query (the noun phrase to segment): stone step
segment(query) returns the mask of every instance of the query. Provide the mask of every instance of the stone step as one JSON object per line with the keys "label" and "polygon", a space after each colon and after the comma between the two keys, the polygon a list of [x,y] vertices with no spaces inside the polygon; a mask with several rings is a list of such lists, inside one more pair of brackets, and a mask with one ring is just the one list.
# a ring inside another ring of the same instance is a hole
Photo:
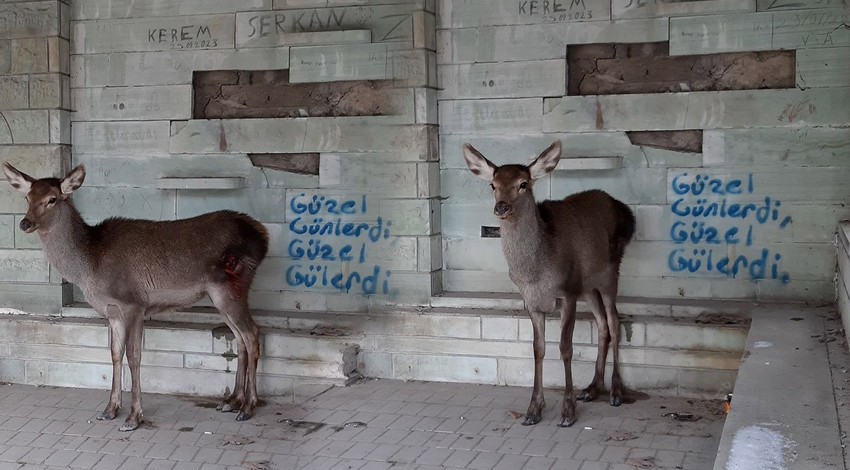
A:
{"label": "stone step", "polygon": [[[322,334],[335,335],[360,346],[356,368],[358,373],[368,377],[500,384],[530,386],[532,381],[533,367],[531,324],[518,296],[502,295],[493,296],[454,294],[434,299],[432,307],[416,309],[392,308],[364,313],[333,313],[300,311],[252,311],[254,318],[271,338],[279,331],[313,332],[308,338],[291,336],[263,342],[266,347],[309,351],[315,349],[310,341],[322,341]],[[695,302],[624,298],[619,301],[621,313],[621,372],[630,387],[655,393],[701,397],[721,397],[732,388],[746,339],[752,305],[748,302]],[[598,347],[597,330],[592,315],[580,304],[573,342],[573,381],[578,385],[591,380]],[[544,362],[544,385],[554,387],[562,386],[565,374],[559,351],[559,320],[553,315],[546,320],[546,358]],[[216,310],[202,307],[154,315],[153,322],[214,324],[221,321]],[[64,309],[62,315],[84,317],[95,315],[92,310],[77,306]],[[221,368],[221,358],[210,359]],[[222,354],[222,342],[213,353]],[[337,371],[325,371],[330,377]]]}
{"label": "stone step", "polygon": [[[66,317],[28,315],[0,315],[0,380],[25,384],[104,388],[111,387],[112,368],[108,344],[109,335],[105,320],[94,316],[90,308],[75,307],[68,309]],[[180,322],[146,321],[142,359],[143,389],[147,392],[218,396],[233,387],[237,363],[232,332],[219,322]],[[332,386],[345,385],[360,377],[357,369],[359,346],[353,337],[339,330],[317,328],[306,330],[267,327],[261,329],[261,356],[258,366],[258,389],[261,394],[297,398],[320,392]],[[125,360],[124,388],[129,390],[130,380]]]}

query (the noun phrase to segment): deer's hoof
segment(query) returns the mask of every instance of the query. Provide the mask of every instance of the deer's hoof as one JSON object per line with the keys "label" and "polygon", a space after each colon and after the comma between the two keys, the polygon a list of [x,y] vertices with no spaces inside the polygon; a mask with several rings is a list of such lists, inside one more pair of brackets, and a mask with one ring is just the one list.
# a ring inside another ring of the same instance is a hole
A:
{"label": "deer's hoof", "polygon": [[615,407],[619,407],[623,402],[622,398],[619,396],[612,396],[610,400],[610,405]]}
{"label": "deer's hoof", "polygon": [[524,426],[535,425],[540,422],[541,418],[540,416],[527,415],[523,422],[521,424]]}
{"label": "deer's hoof", "polygon": [[119,431],[125,432],[128,431],[132,431],[138,428],[140,425],[136,422],[132,422],[134,421],[127,420],[119,427]]}
{"label": "deer's hoof", "polygon": [[104,410],[103,412],[99,413],[96,417],[97,420],[111,420],[115,418],[117,414],[117,410],[116,412],[111,412]]}
{"label": "deer's hoof", "polygon": [[251,417],[252,416],[244,411],[239,411],[238,415],[237,413],[236,421],[245,421],[250,419]]}
{"label": "deer's hoof", "polygon": [[594,401],[597,397],[595,391],[592,391],[587,389],[582,391],[581,392],[576,399],[579,401],[585,402],[589,402]]}
{"label": "deer's hoof", "polygon": [[567,427],[571,427],[577,421],[576,418],[572,417],[562,417],[560,422],[556,425],[559,427],[565,428]]}
{"label": "deer's hoof", "polygon": [[219,411],[224,413],[233,411],[233,409],[229,403],[225,402],[221,404],[215,408]]}

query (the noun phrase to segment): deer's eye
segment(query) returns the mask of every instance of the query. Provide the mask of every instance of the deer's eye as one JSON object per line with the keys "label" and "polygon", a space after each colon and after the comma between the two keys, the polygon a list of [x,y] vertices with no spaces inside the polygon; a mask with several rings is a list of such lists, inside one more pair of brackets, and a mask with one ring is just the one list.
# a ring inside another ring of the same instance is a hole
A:
{"label": "deer's eye", "polygon": [[48,199],[48,204],[52,204],[56,203],[57,199],[56,197],[50,197],[49,201]]}
{"label": "deer's eye", "polygon": [[491,183],[490,186],[492,190],[495,190],[495,188],[494,184]]}
{"label": "deer's eye", "polygon": [[524,181],[520,183],[520,189],[526,189],[528,184],[526,184],[528,183]]}

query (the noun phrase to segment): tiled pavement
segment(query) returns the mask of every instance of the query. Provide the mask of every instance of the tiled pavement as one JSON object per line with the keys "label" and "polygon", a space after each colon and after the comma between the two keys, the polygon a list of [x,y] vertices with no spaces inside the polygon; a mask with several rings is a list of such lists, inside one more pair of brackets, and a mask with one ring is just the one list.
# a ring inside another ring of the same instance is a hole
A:
{"label": "tiled pavement", "polygon": [[[0,469],[72,468],[117,469],[347,469],[430,468],[631,470],[649,468],[711,469],[723,424],[721,402],[652,397],[613,409],[604,402],[579,403],[579,420],[572,428],[562,429],[555,426],[560,405],[559,392],[547,389],[547,405],[542,423],[526,428],[515,417],[527,407],[530,389],[466,384],[413,383],[368,380],[346,388],[336,388],[298,405],[268,401],[250,422],[234,422],[235,414],[216,413],[214,401],[189,397],[144,395],[145,416],[150,421],[137,430],[126,434],[117,430],[127,413],[124,408],[114,422],[101,422],[93,419],[106,402],[108,391],[10,385],[0,386]],[[665,413],[691,412],[698,421],[679,421]],[[123,397],[128,407],[129,392]]]}

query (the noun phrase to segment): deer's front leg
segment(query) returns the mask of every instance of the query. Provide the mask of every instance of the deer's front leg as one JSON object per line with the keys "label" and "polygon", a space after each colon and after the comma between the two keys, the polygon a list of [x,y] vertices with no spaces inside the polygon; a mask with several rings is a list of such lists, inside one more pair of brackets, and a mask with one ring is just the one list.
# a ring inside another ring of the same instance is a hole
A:
{"label": "deer's front leg", "polygon": [[119,429],[121,431],[129,431],[137,429],[143,418],[141,398],[140,375],[140,365],[142,348],[143,332],[143,317],[142,312],[135,312],[136,314],[125,319],[127,323],[127,356],[131,377],[131,407],[128,417]]}
{"label": "deer's front leg", "polygon": [[126,330],[120,312],[116,306],[112,305],[107,307],[105,315],[108,321],[110,334],[110,347],[113,366],[112,386],[109,400],[104,411],[99,414],[96,418],[99,420],[111,420],[116,417],[121,404],[122,382],[122,363],[126,345]]}
{"label": "deer's front leg", "polygon": [[573,355],[573,335],[575,324],[576,297],[566,298],[562,306],[560,326],[561,326],[560,351],[565,371],[565,387],[562,405],[561,418],[558,427],[568,427],[573,425],[576,421],[576,399],[574,394],[571,367],[571,363]]}
{"label": "deer's front leg", "polygon": [[545,317],[543,313],[538,311],[529,311],[529,314],[533,329],[534,374],[534,382],[531,401],[529,405],[526,417],[522,424],[526,426],[536,424],[541,420],[542,410],[545,406],[542,383],[542,374],[543,360],[545,353]]}

